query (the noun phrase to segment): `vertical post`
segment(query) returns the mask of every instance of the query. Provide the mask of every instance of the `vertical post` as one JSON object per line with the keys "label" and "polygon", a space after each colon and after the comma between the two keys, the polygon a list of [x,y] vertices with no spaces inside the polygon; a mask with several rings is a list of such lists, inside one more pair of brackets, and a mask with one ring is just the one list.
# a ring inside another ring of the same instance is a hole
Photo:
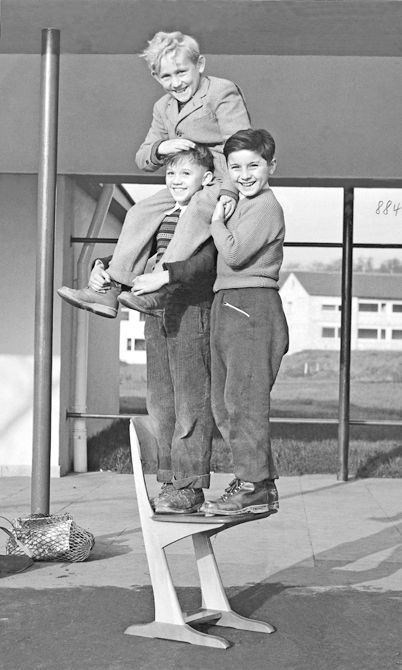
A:
{"label": "vertical post", "polygon": [[[87,385],[88,357],[88,312],[81,310],[75,310],[76,323],[75,344],[75,382],[73,412],[86,413],[87,409]],[[74,420],[72,432],[74,473],[87,472],[87,423],[85,418],[79,417]],[[114,184],[105,184],[100,195],[92,220],[87,233],[87,238],[93,238],[98,236],[106,219],[114,193]],[[93,251],[91,244],[85,243],[82,248],[77,265],[77,288],[84,286],[88,278],[88,269],[89,261]]]}
{"label": "vertical post", "polygon": [[38,179],[38,204],[37,215],[38,221],[37,242],[35,319],[34,372],[33,434],[31,501],[31,512],[49,514],[50,482],[51,418],[53,298],[54,243],[57,162],[58,100],[60,41],[60,31],[52,28],[47,28],[42,31],[40,127]]}
{"label": "vertical post", "polygon": [[344,188],[343,248],[342,255],[342,283],[341,294],[342,302],[341,325],[340,360],[339,391],[339,422],[338,429],[339,463],[338,479],[348,481],[349,430],[350,410],[350,369],[351,347],[351,313],[352,291],[353,259],[353,220],[354,188]]}

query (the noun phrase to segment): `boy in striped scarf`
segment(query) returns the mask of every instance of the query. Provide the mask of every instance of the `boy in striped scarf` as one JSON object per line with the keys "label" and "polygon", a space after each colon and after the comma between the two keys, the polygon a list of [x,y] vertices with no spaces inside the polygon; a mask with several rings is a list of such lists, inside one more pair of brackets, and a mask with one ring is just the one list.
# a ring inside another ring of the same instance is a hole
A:
{"label": "boy in striped scarf", "polygon": [[[208,147],[198,146],[168,157],[166,165],[166,184],[175,203],[166,213],[154,237],[154,256],[155,270],[135,278],[133,290],[121,293],[120,302],[130,307],[133,297],[166,287],[167,293],[164,308],[158,316],[147,313],[145,320],[145,336],[147,356],[147,408],[157,442],[158,480],[162,485],[161,492],[153,502],[155,513],[196,513],[204,502],[203,488],[210,487],[210,460],[213,426],[210,392],[210,310],[213,297],[212,287],[216,276],[216,250],[211,238],[202,244],[196,253],[187,260],[164,263],[164,254],[181,214],[185,211],[192,197],[213,179],[213,159]],[[91,273],[89,285],[101,295],[108,281],[107,268],[108,259],[99,259]]]}

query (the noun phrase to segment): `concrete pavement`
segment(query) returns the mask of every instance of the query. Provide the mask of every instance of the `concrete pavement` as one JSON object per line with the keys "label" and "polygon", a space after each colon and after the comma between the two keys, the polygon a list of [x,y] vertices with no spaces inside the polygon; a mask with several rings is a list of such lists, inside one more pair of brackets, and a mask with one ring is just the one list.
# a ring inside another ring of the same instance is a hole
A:
{"label": "concrete pavement", "polygon": [[[276,515],[229,529],[214,538],[214,546],[223,581],[234,609],[245,615],[269,621],[278,628],[272,636],[210,627],[234,643],[228,651],[207,649],[174,642],[123,636],[127,625],[153,619],[153,601],[136,504],[133,476],[107,472],[72,475],[51,481],[51,513],[69,511],[77,523],[95,533],[96,545],[87,563],[36,563],[26,571],[0,578],[0,666],[2,670],[39,669],[70,669],[123,670],[127,668],[165,670],[176,668],[208,670],[216,667],[287,670],[369,670],[402,668],[401,635],[402,573],[401,527],[402,513],[402,481],[398,479],[372,479],[338,483],[333,475],[283,477],[278,481],[281,509]],[[198,582],[190,539],[181,541],[167,549],[172,573],[184,609],[193,609],[199,605]],[[0,514],[10,518],[30,513],[30,478],[1,478],[0,483]],[[212,477],[211,495],[222,491],[231,475],[217,474]],[[154,476],[147,479],[150,495],[158,490]],[[0,539],[0,553],[4,554],[5,537]]]}

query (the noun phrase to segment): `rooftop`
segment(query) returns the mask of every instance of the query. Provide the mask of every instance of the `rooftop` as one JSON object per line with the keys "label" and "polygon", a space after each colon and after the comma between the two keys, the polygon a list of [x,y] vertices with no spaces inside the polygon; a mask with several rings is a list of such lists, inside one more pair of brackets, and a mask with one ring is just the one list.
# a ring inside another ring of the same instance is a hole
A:
{"label": "rooftop", "polygon": [[[364,299],[385,299],[402,300],[402,274],[380,273],[364,273],[354,272],[352,282],[352,295]],[[320,272],[297,270],[281,273],[281,287],[292,273],[300,282],[309,295],[322,296],[341,296],[341,272]]]}

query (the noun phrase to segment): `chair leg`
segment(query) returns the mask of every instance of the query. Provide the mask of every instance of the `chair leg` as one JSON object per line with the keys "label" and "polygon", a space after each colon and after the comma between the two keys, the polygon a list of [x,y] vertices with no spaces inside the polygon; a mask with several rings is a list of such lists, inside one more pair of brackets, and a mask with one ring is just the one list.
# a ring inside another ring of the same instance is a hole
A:
{"label": "chair leg", "polygon": [[197,631],[186,624],[180,625],[176,625],[164,622],[153,621],[147,624],[133,625],[126,629],[125,633],[129,635],[134,635],[144,637],[165,639],[203,646],[226,649],[232,645],[227,640],[219,636],[214,636]]}
{"label": "chair leg", "polygon": [[209,535],[205,532],[192,536],[199,575],[202,598],[202,606],[208,610],[218,610],[222,613],[215,625],[223,626],[259,632],[271,633],[276,630],[271,624],[264,622],[248,618],[238,614],[232,610],[224,589]]}
{"label": "chair leg", "polygon": [[146,550],[154,598],[155,610],[155,621],[145,624],[135,624],[130,626],[125,630],[125,634],[154,638],[170,639],[188,643],[225,649],[229,647],[230,643],[222,637],[209,635],[193,629],[186,622],[173,583],[164,548],[157,547],[155,541],[151,546],[147,542]]}

